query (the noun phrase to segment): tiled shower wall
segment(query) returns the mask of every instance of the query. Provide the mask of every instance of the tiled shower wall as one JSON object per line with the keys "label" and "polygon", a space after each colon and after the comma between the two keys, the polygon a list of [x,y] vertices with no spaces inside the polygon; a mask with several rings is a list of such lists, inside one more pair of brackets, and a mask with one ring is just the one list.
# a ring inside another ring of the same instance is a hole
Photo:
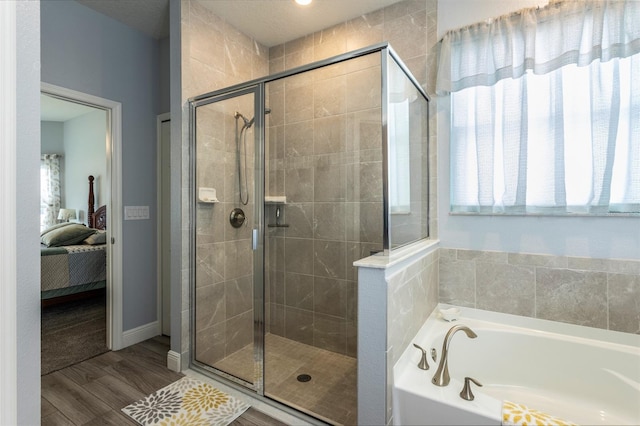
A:
{"label": "tiled shower wall", "polygon": [[273,225],[277,222],[276,209],[280,209],[280,221],[290,227],[268,227],[266,267],[269,304],[267,323],[270,332],[301,342],[355,357],[357,333],[356,311],[357,275],[353,262],[369,255],[370,251],[382,249],[382,198],[380,52],[301,74],[268,84],[269,124],[268,159],[269,195],[285,195],[288,203],[268,206],[266,222]]}
{"label": "tiled shower wall", "polygon": [[[428,93],[435,93],[437,0],[407,0],[324,30],[270,49],[266,49],[208,10],[199,1],[182,1],[182,60],[182,98],[184,107],[189,97],[219,89],[238,83],[388,40],[407,65],[416,79]],[[189,350],[189,319],[190,315],[189,296],[189,280],[192,256],[196,256],[189,246],[189,231],[192,206],[188,203],[191,190],[189,175],[190,165],[187,111],[185,106],[183,110],[182,205],[182,337],[182,353],[187,354]],[[436,201],[437,175],[435,108],[431,102],[429,156],[430,191],[429,216],[431,236],[436,238],[437,228],[437,205]],[[293,223],[292,208],[287,212],[289,221]],[[272,205],[266,212],[274,215],[274,209]],[[304,106],[305,98],[297,100]],[[346,353],[355,351],[353,347]],[[203,186],[210,183],[202,182]]]}
{"label": "tiled shower wall", "polygon": [[[234,230],[227,219],[231,208],[239,206],[235,146],[235,123],[233,112],[238,109],[250,118],[253,114],[253,104],[244,99],[238,102],[232,101],[204,106],[198,109],[197,150],[197,186],[216,188],[220,203],[189,205],[190,181],[190,152],[188,140],[188,120],[183,120],[183,252],[196,257],[196,358],[210,364],[252,342],[253,323],[252,298],[252,254],[249,226]],[[218,17],[197,1],[182,1],[182,80],[183,116],[188,117],[187,102],[188,98],[266,75],[268,71],[268,50]],[[190,256],[183,256],[183,332],[182,353],[189,349],[189,292]],[[196,208],[197,221],[196,238],[196,252],[192,254],[188,245],[191,208]],[[247,183],[253,184],[253,147],[249,142]],[[249,216],[254,209],[251,204],[243,208]],[[247,136],[247,141],[252,141],[252,134]],[[250,216],[246,223],[253,223]]]}
{"label": "tiled shower wall", "polygon": [[[286,195],[288,205],[280,206],[281,220],[290,224],[289,229],[270,228],[267,246],[272,258],[267,260],[269,294],[270,332],[353,356],[356,352],[356,274],[352,262],[382,247],[381,129],[380,120],[379,103],[380,71],[350,61],[309,75],[302,74],[285,83],[275,82],[266,88],[272,113],[268,117],[269,131],[267,188],[270,195]],[[435,87],[435,49],[427,49],[435,44],[436,1],[405,1],[269,49],[269,72],[275,73],[388,40],[424,88]],[[431,126],[430,172],[431,188],[436,189],[435,120]],[[437,225],[435,196],[431,196],[430,208],[432,237]],[[276,205],[267,208],[267,222],[274,223]],[[377,55],[369,66],[380,63]]]}
{"label": "tiled shower wall", "polygon": [[575,257],[451,249],[440,249],[440,301],[456,305],[605,329],[640,334],[640,261],[632,260],[599,259]]}

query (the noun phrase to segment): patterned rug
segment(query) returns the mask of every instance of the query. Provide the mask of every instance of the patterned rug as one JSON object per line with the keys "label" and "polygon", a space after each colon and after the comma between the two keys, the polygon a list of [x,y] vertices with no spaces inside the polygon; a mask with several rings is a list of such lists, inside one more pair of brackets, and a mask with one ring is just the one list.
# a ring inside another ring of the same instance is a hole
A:
{"label": "patterned rug", "polygon": [[248,404],[215,388],[208,384],[190,377],[185,377],[122,409],[125,414],[141,425],[153,425],[226,426],[232,422],[250,407]]}

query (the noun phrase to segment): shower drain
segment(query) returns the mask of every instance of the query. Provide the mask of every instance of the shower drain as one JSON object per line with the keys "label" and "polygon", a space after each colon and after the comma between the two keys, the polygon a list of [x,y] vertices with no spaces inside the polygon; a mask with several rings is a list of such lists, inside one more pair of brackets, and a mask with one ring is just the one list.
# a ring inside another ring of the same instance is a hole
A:
{"label": "shower drain", "polygon": [[311,380],[311,376],[307,374],[301,374],[297,376],[297,380],[300,382],[307,382]]}

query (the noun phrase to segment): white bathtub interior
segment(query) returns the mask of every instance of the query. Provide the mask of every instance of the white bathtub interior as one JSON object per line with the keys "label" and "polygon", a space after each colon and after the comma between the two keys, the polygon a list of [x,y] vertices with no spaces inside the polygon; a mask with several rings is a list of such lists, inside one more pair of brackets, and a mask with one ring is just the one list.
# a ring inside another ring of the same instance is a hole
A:
{"label": "white bathtub interior", "polygon": [[[438,387],[430,383],[438,364],[429,357],[430,369],[426,371],[417,368],[421,353],[412,346],[406,349],[394,367],[393,406],[394,424],[500,424],[502,400],[509,400],[577,424],[640,424],[640,336],[461,307],[460,319],[452,322],[443,321],[438,310],[449,305],[439,305],[412,341],[428,350],[435,347],[439,363],[444,335],[453,325],[462,324],[471,328],[479,337],[470,340],[463,332],[455,334],[450,342],[448,360],[451,383],[445,387]],[[466,376],[477,379],[484,387],[473,386],[474,401],[465,401],[459,395]]]}

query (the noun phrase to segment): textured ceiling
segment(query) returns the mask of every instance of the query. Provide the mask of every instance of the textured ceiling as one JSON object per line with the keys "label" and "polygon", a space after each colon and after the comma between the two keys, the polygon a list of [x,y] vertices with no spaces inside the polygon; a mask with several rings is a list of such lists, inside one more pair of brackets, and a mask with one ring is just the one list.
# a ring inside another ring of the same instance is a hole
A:
{"label": "textured ceiling", "polygon": [[314,0],[309,6],[299,6],[292,0],[197,0],[202,4],[243,32],[269,47],[293,40],[303,36],[382,8],[400,0]]}
{"label": "textured ceiling", "polygon": [[[400,0],[315,0],[308,6],[299,6],[292,0],[197,0],[202,4],[243,32],[268,47],[280,44],[337,24],[397,2]],[[75,0],[80,3],[138,30],[156,39],[161,39],[169,35],[169,0]]]}
{"label": "textured ceiling", "polygon": [[44,94],[41,94],[41,121],[46,121],[63,122],[96,110],[95,108],[72,102],[62,100],[48,96]]}

